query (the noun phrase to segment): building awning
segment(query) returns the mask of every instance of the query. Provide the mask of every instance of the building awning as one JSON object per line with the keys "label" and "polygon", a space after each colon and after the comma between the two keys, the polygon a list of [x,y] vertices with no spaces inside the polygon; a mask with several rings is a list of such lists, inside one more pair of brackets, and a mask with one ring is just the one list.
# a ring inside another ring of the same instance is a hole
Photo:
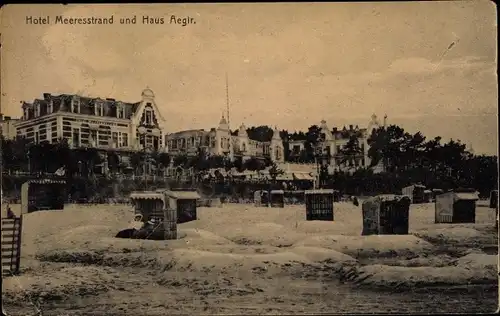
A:
{"label": "building awning", "polygon": [[305,173],[293,173],[293,176],[295,180],[301,180],[310,181],[314,181],[314,177],[312,175]]}
{"label": "building awning", "polygon": [[24,183],[31,184],[66,184],[66,181],[64,180],[43,179],[31,179],[33,180],[29,180],[26,182]]}
{"label": "building awning", "polygon": [[276,180],[285,181],[295,180],[294,179],[293,174],[289,173],[284,173],[286,174],[278,175],[276,179]]}
{"label": "building awning", "polygon": [[237,172],[233,172],[230,174],[234,177],[242,177],[247,176],[243,173]]}
{"label": "building awning", "polygon": [[130,199],[135,200],[145,199],[150,200],[155,200],[155,199],[159,200],[164,201],[164,196],[162,193],[154,192],[148,192],[144,191],[146,192],[132,192],[130,195]]}
{"label": "building awning", "polygon": [[330,189],[315,189],[313,190],[308,190],[304,191],[304,194],[334,194],[334,190]]}
{"label": "building awning", "polygon": [[177,199],[184,200],[196,200],[201,198],[201,196],[195,191],[165,191],[165,194],[170,197]]}
{"label": "building awning", "polygon": [[464,200],[475,201],[479,200],[478,194],[476,193],[455,193],[454,198],[455,201],[460,200]]}
{"label": "building awning", "polygon": [[282,194],[280,195],[284,194],[284,191],[283,190],[271,190],[271,192],[269,193],[274,194]]}

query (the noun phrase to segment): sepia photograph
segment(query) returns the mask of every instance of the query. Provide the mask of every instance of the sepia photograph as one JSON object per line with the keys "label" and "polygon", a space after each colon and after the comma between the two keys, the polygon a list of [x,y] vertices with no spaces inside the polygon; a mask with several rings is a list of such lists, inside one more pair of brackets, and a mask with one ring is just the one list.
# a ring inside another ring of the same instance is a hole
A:
{"label": "sepia photograph", "polygon": [[498,140],[497,15],[494,1],[457,1],[278,3],[104,4],[11,4],[0,7],[0,109],[2,316],[93,315],[243,315],[495,313],[498,309],[499,290],[498,255]]}

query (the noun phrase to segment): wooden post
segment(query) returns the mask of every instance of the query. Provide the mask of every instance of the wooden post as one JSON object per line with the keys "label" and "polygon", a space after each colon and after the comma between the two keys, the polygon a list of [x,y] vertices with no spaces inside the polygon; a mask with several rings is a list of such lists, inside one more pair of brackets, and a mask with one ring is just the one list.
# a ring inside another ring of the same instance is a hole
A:
{"label": "wooden post", "polygon": [[22,245],[21,241],[22,237],[22,215],[20,215],[19,218],[16,219],[17,225],[17,231],[15,232],[17,235],[17,240],[16,247],[17,245],[15,267],[15,273],[19,273],[20,269],[21,246]]}
{"label": "wooden post", "polygon": [[165,240],[173,240],[177,239],[177,210],[170,208],[168,203],[166,203],[167,205],[164,209],[165,216],[164,217],[164,236]]}

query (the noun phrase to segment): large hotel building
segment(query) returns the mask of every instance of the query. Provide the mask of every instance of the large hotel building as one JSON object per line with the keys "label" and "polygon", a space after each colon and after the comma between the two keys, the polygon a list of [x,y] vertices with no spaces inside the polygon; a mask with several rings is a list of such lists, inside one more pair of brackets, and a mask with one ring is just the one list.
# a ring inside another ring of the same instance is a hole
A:
{"label": "large hotel building", "polygon": [[33,103],[22,102],[23,117],[16,125],[18,135],[37,143],[43,141],[55,142],[60,138],[67,139],[72,147],[89,146],[104,149],[136,150],[148,147],[157,150],[164,149],[164,132],[165,121],[157,107],[154,94],[150,89],[146,89],[142,92],[140,101],[131,103],[109,99],[93,98],[66,94],[55,96],[48,93],[43,94],[43,99],[35,99]]}
{"label": "large hotel building", "polygon": [[223,116],[217,128],[213,128],[208,131],[200,130],[191,130],[167,134],[165,120],[161,114],[155,101],[155,96],[152,90],[146,89],[142,92],[140,102],[124,102],[109,98],[103,99],[64,94],[56,96],[48,93],[43,94],[43,99],[35,99],[32,103],[22,102],[23,117],[16,123],[17,135],[24,137],[31,142],[38,143],[43,141],[54,142],[61,138],[66,139],[72,148],[81,147],[94,147],[102,151],[111,150],[121,151],[125,153],[145,149],[149,149],[153,151],[168,152],[174,155],[184,153],[191,155],[195,154],[198,148],[204,148],[209,153],[216,155],[227,155],[232,158],[241,156],[242,158],[255,157],[268,157],[280,163],[284,160],[283,143],[276,129],[271,142],[259,142],[248,138],[246,130],[243,124],[235,135],[230,131],[228,123]]}

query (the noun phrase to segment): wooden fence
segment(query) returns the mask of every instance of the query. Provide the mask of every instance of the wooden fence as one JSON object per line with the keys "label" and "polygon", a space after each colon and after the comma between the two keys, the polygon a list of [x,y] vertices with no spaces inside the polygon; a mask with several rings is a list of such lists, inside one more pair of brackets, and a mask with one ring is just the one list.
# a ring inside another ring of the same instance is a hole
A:
{"label": "wooden fence", "polygon": [[1,235],[2,233],[1,247],[2,278],[8,276],[14,275],[19,273],[20,267],[21,244],[22,228],[22,215],[21,217],[11,218],[1,218]]}

